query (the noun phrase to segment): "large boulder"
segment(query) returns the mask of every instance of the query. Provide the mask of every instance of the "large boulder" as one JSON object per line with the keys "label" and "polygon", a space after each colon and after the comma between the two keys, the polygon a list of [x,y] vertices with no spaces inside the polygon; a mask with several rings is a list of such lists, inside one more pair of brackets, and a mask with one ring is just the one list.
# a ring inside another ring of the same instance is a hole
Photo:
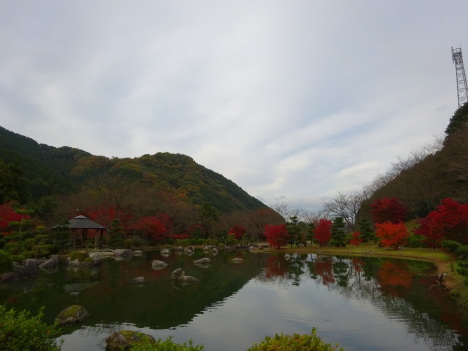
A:
{"label": "large boulder", "polygon": [[137,284],[141,284],[145,283],[145,278],[141,276],[142,277],[136,277],[132,279],[132,283]]}
{"label": "large boulder", "polygon": [[181,268],[178,268],[174,270],[171,274],[171,275],[170,279],[173,280],[177,280],[180,276],[182,273],[183,272]]}
{"label": "large boulder", "polygon": [[41,263],[39,266],[40,269],[49,270],[50,270],[58,266],[59,262],[58,258],[57,257],[53,257]]}
{"label": "large boulder", "polygon": [[131,350],[132,346],[136,343],[145,341],[150,343],[154,343],[155,339],[150,335],[139,332],[137,331],[122,330],[113,333],[105,339],[107,345],[106,350],[111,351],[126,351]]}
{"label": "large boulder", "polygon": [[60,312],[58,316],[57,317],[58,323],[61,325],[73,324],[79,322],[80,322],[90,315],[89,314],[83,306],[79,305],[72,305]]}
{"label": "large boulder", "polygon": [[24,267],[25,265],[27,276],[29,277],[33,277],[37,275],[38,271],[38,264],[37,259],[26,259],[25,262]]}
{"label": "large boulder", "polygon": [[115,256],[125,258],[131,258],[133,253],[132,254],[132,250],[128,249],[117,249],[114,251],[115,255]]}
{"label": "large boulder", "polygon": [[192,262],[196,265],[203,267],[205,267],[211,264],[212,262],[213,261],[209,258],[200,258],[202,259],[195,260]]}
{"label": "large boulder", "polygon": [[169,265],[166,262],[158,260],[153,260],[152,263],[152,269],[157,270],[163,269],[164,268]]}
{"label": "large boulder", "polygon": [[0,276],[0,283],[5,283],[17,280],[21,279],[20,278],[18,274],[14,272],[8,272],[1,275]]}
{"label": "large boulder", "polygon": [[234,258],[230,261],[235,264],[240,264],[244,262],[244,259],[239,257],[235,257],[237,258]]}

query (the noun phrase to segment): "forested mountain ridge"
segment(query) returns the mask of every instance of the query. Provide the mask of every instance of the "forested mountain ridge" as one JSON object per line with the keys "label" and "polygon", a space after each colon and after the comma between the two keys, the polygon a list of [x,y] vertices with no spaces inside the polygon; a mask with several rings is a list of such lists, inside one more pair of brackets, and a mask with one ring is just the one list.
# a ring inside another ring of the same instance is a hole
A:
{"label": "forested mountain ridge", "polygon": [[95,183],[115,179],[127,185],[131,183],[134,189],[145,189],[153,194],[165,195],[198,207],[208,203],[221,213],[227,213],[237,210],[252,210],[268,207],[250,195],[230,180],[221,175],[198,164],[191,157],[179,154],[159,153],[133,158],[109,158],[102,156],[96,156],[82,150],[69,147],[58,148],[38,143],[32,139],[12,132],[0,127],[0,170],[2,174],[0,181],[0,203],[11,200],[36,205],[50,196],[78,193],[84,188],[89,190]]}
{"label": "forested mountain ridge", "polygon": [[461,203],[468,203],[468,102],[455,111],[445,132],[445,139],[437,141],[434,145],[413,151],[407,159],[403,159],[393,164],[391,169],[387,173],[376,178],[374,183],[370,185],[372,195],[363,202],[359,211],[359,217],[366,217],[370,212],[370,205],[378,199],[383,198],[398,198],[404,203],[409,211],[409,219],[424,217],[438,206],[444,198],[450,198]]}

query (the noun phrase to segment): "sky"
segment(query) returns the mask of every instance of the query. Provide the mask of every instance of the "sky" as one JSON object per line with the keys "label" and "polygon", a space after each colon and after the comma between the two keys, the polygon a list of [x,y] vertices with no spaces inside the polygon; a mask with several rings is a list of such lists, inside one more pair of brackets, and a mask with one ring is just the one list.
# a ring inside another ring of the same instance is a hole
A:
{"label": "sky", "polygon": [[0,126],[53,147],[70,146],[98,155],[123,158],[166,152],[188,155],[201,165],[223,175],[268,205],[286,204],[293,209],[314,210],[338,194],[362,189],[378,175],[387,171],[392,163],[441,136],[458,106],[455,71],[451,55],[451,47],[460,47],[468,53],[468,1],[464,0],[352,0],[287,0],[236,0],[122,1],[0,0]]}

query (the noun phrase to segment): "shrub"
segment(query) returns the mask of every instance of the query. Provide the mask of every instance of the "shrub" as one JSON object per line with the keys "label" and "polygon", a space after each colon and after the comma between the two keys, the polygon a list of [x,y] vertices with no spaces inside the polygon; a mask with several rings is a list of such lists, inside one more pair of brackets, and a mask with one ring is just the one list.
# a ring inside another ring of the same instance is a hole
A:
{"label": "shrub", "polygon": [[77,259],[78,259],[78,261],[82,262],[87,258],[89,257],[88,253],[87,253],[83,251],[74,251],[70,253],[70,260],[73,261]]}
{"label": "shrub", "polygon": [[410,235],[407,240],[407,246],[413,248],[417,248],[422,247],[422,244],[424,237],[420,235]]}
{"label": "shrub", "polygon": [[37,316],[31,317],[29,312],[23,311],[17,312],[13,309],[7,310],[4,306],[0,306],[0,348],[3,350],[23,350],[46,351],[57,351],[61,348],[56,344],[55,339],[58,333],[58,328],[57,323],[49,325],[41,321],[43,314],[42,308]]}
{"label": "shrub", "polygon": [[255,344],[246,351],[274,351],[278,350],[285,351],[321,351],[344,350],[341,348],[337,349],[338,345],[333,346],[329,343],[325,343],[321,338],[316,335],[316,330],[314,327],[310,334],[303,335],[297,334],[289,335],[277,334],[273,337],[266,337],[260,344]]}
{"label": "shrub", "polygon": [[131,351],[154,351],[158,350],[171,351],[203,351],[204,347],[200,345],[193,345],[192,339],[187,342],[188,343],[178,344],[172,341],[172,337],[170,337],[165,340],[159,339],[155,341],[149,340],[145,340],[141,342],[136,343],[132,346]]}
{"label": "shrub", "polygon": [[13,269],[13,261],[12,256],[3,250],[0,250],[0,274],[11,272]]}
{"label": "shrub", "polygon": [[468,245],[462,245],[458,247],[455,252],[459,255],[462,256],[463,259],[468,259]]}
{"label": "shrub", "polygon": [[461,245],[460,243],[452,240],[443,240],[441,243],[442,247],[446,249],[451,253],[455,253],[456,251]]}

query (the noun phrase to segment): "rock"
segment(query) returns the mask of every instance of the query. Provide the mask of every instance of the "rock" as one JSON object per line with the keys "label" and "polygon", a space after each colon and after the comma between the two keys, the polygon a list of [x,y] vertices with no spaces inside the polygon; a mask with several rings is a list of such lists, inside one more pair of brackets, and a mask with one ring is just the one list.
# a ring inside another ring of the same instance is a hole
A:
{"label": "rock", "polygon": [[82,305],[73,305],[63,310],[57,317],[58,323],[61,325],[74,324],[72,323],[80,322],[90,315],[89,314]]}
{"label": "rock", "polygon": [[18,278],[21,279],[26,278],[28,277],[28,273],[26,267],[21,265],[14,263],[13,269],[13,273],[17,274]]}
{"label": "rock", "polygon": [[132,251],[129,249],[117,249],[113,252],[115,252],[115,256],[119,256],[123,258],[131,258],[132,256]]}
{"label": "rock", "polygon": [[52,269],[56,267],[57,267],[59,262],[57,258],[51,258],[47,260],[39,265],[39,268],[42,269],[49,270],[47,269]]}
{"label": "rock", "polygon": [[36,259],[26,259],[25,263],[24,267],[25,266],[28,278],[29,277],[33,277],[37,275],[38,271],[38,264]]}
{"label": "rock", "polygon": [[181,268],[178,268],[172,272],[171,275],[170,279],[172,280],[176,280],[180,277],[183,272]]}
{"label": "rock", "polygon": [[20,278],[18,274],[14,272],[8,272],[1,275],[0,276],[0,283],[6,283],[12,281],[19,280]]}
{"label": "rock", "polygon": [[193,262],[194,264],[199,265],[208,265],[212,263],[212,260],[209,258],[200,258],[202,259],[194,260]]}
{"label": "rock", "polygon": [[235,257],[237,258],[233,258],[231,261],[232,263],[239,264],[244,262],[244,259],[239,257]]}
{"label": "rock", "polygon": [[184,248],[182,246],[178,246],[174,249],[177,251],[184,251]]}
{"label": "rock", "polygon": [[169,265],[166,262],[158,260],[153,260],[152,263],[152,269],[153,269],[157,270],[162,269]]}
{"label": "rock", "polygon": [[166,257],[170,255],[171,253],[169,249],[162,249],[160,252],[161,255]]}
{"label": "rock", "polygon": [[182,270],[180,275],[177,279],[178,282],[197,282],[200,281],[196,278],[190,276],[186,276],[184,271]]}
{"label": "rock", "polygon": [[133,253],[134,256],[141,256],[143,254],[142,250],[134,250]]}
{"label": "rock", "polygon": [[150,335],[139,332],[137,331],[122,330],[113,333],[105,339],[107,345],[106,350],[113,351],[126,351],[131,350],[134,343],[145,341],[152,343],[156,340]]}
{"label": "rock", "polygon": [[116,254],[116,252],[112,251],[96,251],[89,253],[89,257],[93,260],[99,260],[101,259],[114,257]]}
{"label": "rock", "polygon": [[285,254],[284,256],[285,260],[290,260],[291,259],[291,255],[289,254]]}
{"label": "rock", "polygon": [[145,283],[145,278],[143,277],[136,277],[132,279],[132,283],[136,284],[140,284]]}
{"label": "rock", "polygon": [[188,247],[184,249],[184,254],[188,255],[192,255],[194,252],[194,250],[192,248]]}
{"label": "rock", "polygon": [[171,275],[171,280],[175,280],[178,282],[197,282],[200,281],[196,278],[190,276],[186,276],[184,271],[180,268],[177,268],[179,269],[174,270]]}

